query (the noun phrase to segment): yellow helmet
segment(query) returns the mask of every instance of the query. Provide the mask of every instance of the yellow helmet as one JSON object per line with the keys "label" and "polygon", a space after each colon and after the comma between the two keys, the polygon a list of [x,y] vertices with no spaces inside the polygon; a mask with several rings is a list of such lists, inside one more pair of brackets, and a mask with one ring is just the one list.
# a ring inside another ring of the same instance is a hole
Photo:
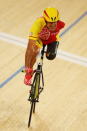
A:
{"label": "yellow helmet", "polygon": [[49,22],[55,22],[59,20],[59,13],[57,9],[55,8],[46,8],[43,13],[43,15],[46,21]]}

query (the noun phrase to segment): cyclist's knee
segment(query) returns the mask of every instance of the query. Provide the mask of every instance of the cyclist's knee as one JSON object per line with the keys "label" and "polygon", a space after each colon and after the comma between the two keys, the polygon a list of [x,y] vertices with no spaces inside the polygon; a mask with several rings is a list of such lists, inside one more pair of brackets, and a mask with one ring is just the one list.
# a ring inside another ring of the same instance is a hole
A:
{"label": "cyclist's knee", "polygon": [[49,60],[52,60],[56,58],[58,46],[59,44],[59,42],[54,42],[50,44],[49,44],[47,48],[46,58]]}
{"label": "cyclist's knee", "polygon": [[56,58],[56,54],[54,53],[49,53],[51,52],[47,53],[46,54],[46,58],[49,60],[54,60]]}

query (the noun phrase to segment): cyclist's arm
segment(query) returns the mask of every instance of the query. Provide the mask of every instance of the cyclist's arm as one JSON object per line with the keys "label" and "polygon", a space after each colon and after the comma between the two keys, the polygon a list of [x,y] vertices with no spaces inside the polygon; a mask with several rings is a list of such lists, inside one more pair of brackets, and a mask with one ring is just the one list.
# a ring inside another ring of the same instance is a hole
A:
{"label": "cyclist's arm", "polygon": [[25,55],[25,67],[27,67],[31,68],[32,63],[31,65],[32,62],[33,64],[33,60],[37,55],[39,51],[42,46],[42,42],[39,38],[38,35],[42,28],[45,24],[44,19],[42,18],[40,18],[36,20],[33,24],[30,30],[30,33],[28,38],[29,38],[28,44]]}
{"label": "cyclist's arm", "polygon": [[38,46],[36,44],[36,40],[29,39],[28,44],[25,55],[25,67],[31,68],[30,67],[30,63],[32,59],[32,57],[36,56],[38,54],[39,50]]}

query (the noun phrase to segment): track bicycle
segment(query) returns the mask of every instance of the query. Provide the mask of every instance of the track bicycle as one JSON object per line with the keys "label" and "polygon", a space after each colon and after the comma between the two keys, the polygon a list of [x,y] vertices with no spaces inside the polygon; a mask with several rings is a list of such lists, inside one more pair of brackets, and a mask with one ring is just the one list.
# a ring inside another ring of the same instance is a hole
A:
{"label": "track bicycle", "polygon": [[40,61],[37,66],[36,70],[34,70],[34,74],[33,81],[31,85],[31,89],[29,93],[29,96],[28,101],[30,101],[31,106],[29,116],[28,127],[30,127],[31,120],[32,114],[33,113],[35,113],[36,103],[39,102],[39,96],[42,91],[43,91],[44,85],[44,80],[42,68],[43,64],[44,53],[46,53],[45,48],[45,47],[44,45],[41,51],[41,54]]}

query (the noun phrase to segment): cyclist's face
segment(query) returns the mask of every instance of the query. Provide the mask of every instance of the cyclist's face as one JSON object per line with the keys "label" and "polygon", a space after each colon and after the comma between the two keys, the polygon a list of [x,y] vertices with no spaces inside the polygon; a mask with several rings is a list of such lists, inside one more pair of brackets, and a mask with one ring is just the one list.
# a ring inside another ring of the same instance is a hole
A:
{"label": "cyclist's face", "polygon": [[47,26],[49,30],[54,31],[55,31],[55,30],[57,26],[57,22],[47,22]]}

